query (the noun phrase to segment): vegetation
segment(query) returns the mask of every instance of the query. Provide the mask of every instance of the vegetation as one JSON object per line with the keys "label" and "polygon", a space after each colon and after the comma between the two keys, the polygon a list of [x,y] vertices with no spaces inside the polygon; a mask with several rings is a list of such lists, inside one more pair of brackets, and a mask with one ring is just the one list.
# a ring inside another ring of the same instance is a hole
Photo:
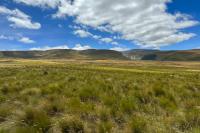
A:
{"label": "vegetation", "polygon": [[167,51],[151,50],[142,50],[138,49],[134,50],[135,49],[128,51],[124,52],[124,56],[125,55],[130,58],[136,60],[150,60],[167,61],[200,61],[200,51],[199,49],[189,50],[184,50],[176,51],[178,50],[171,51]]}
{"label": "vegetation", "polygon": [[60,60],[56,61],[52,60],[0,60],[0,133],[178,133],[182,132],[187,133],[200,133],[200,63],[192,62],[141,62],[119,61],[68,61]]}
{"label": "vegetation", "polygon": [[135,49],[128,51],[121,52],[110,50],[101,50],[91,49],[87,50],[79,51],[68,49],[64,49],[60,50],[56,50],[38,51],[0,51],[0,58],[2,59],[6,58],[15,59],[17,58],[22,59],[66,59],[87,60],[125,60],[123,61],[132,60],[147,60],[168,61],[200,61],[200,51],[199,49],[189,50],[185,50],[175,51],[177,50],[171,51],[167,51],[151,50]]}
{"label": "vegetation", "polygon": [[82,59],[93,60],[105,59],[116,60],[128,60],[128,58],[124,56],[123,55],[121,52],[110,50],[100,50],[92,49],[80,51],[78,51],[70,49],[63,49],[59,50],[55,50],[39,51],[0,51],[0,58],[11,58],[16,59],[14,58],[32,59],[75,59],[84,60]]}

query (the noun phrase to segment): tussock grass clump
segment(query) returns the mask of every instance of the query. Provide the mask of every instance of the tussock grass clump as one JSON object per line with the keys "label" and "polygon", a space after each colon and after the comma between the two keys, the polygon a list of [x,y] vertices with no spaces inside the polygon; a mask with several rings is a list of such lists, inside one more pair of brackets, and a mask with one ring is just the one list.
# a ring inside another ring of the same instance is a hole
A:
{"label": "tussock grass clump", "polygon": [[128,114],[132,114],[133,111],[136,110],[137,106],[135,99],[133,97],[130,97],[126,98],[122,98],[120,102],[120,110],[124,113]]}
{"label": "tussock grass clump", "polygon": [[45,112],[41,110],[32,108],[26,108],[24,112],[24,115],[21,116],[20,121],[23,122],[22,126],[30,128],[32,128],[38,132],[47,132],[50,128],[51,126],[51,122],[49,118]]}
{"label": "tussock grass clump", "polygon": [[10,105],[1,105],[0,108],[0,123],[4,122],[5,121],[6,121],[8,116],[11,115],[12,109],[11,111],[12,108],[8,106]]}
{"label": "tussock grass clump", "polygon": [[161,107],[162,107],[168,111],[175,111],[177,108],[176,104],[168,98],[164,97],[160,97],[162,98],[159,98],[159,102]]}
{"label": "tussock grass clump", "polygon": [[5,95],[9,93],[9,85],[6,84],[4,85],[0,88],[0,91],[3,92],[1,93]]}
{"label": "tussock grass clump", "polygon": [[111,133],[112,132],[112,128],[113,126],[111,122],[107,121],[106,122],[104,121],[100,123],[98,129],[99,133]]}
{"label": "tussock grass clump", "polygon": [[72,112],[76,113],[80,113],[81,112],[81,108],[82,104],[79,98],[71,98],[71,99],[67,101],[67,105],[71,111]]}
{"label": "tussock grass clump", "polygon": [[62,96],[55,94],[48,96],[47,98],[40,102],[40,108],[44,110],[48,115],[52,116],[61,115],[65,112],[66,108],[66,98]]}
{"label": "tussock grass clump", "polygon": [[75,118],[71,117],[73,118],[64,118],[59,122],[59,126],[61,129],[62,133],[82,133],[86,132],[84,130],[84,126],[82,122],[83,121],[78,120],[80,119]]}
{"label": "tussock grass clump", "polygon": [[39,131],[32,127],[25,127],[17,126],[19,127],[14,127],[11,132],[16,133],[37,133],[38,131],[38,133],[43,131]]}
{"label": "tussock grass clump", "polygon": [[45,103],[47,104],[43,105],[43,109],[48,113],[46,114],[53,116],[57,115],[61,115],[65,110],[65,106],[61,101],[61,103],[56,101],[52,103]]}
{"label": "tussock grass clump", "polygon": [[196,130],[197,131],[200,126],[200,110],[198,109],[192,109],[187,112],[185,112],[185,117],[184,117],[178,122],[179,124],[179,128],[180,130],[185,132],[186,131],[190,131],[194,130],[194,131]]}
{"label": "tussock grass clump", "polygon": [[99,115],[100,116],[100,120],[106,122],[107,120],[108,122],[110,118],[110,114],[108,109],[104,108],[102,108]]}
{"label": "tussock grass clump", "polygon": [[144,133],[148,132],[147,128],[147,124],[146,119],[142,116],[133,116],[133,117],[130,122],[129,124],[130,128],[130,132],[135,133]]}
{"label": "tussock grass clump", "polygon": [[79,96],[81,100],[81,101],[85,102],[90,101],[98,101],[99,95],[98,96],[98,91],[96,89],[92,88],[91,89],[88,85],[88,88],[84,88],[80,90],[79,95]]}
{"label": "tussock grass clump", "polygon": [[38,88],[29,88],[21,91],[21,95],[28,96],[26,95],[30,96],[39,95],[41,94],[41,90]]}

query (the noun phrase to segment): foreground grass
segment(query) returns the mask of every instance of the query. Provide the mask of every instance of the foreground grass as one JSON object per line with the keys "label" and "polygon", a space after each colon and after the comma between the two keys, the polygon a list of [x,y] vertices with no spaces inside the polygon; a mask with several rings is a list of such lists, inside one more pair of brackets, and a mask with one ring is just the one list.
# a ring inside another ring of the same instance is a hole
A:
{"label": "foreground grass", "polygon": [[0,63],[0,133],[92,133],[176,133],[183,132],[200,133],[200,78],[199,63],[184,63],[168,62],[164,63],[158,62],[122,62],[86,61],[78,63],[75,61],[54,61],[2,60]]}

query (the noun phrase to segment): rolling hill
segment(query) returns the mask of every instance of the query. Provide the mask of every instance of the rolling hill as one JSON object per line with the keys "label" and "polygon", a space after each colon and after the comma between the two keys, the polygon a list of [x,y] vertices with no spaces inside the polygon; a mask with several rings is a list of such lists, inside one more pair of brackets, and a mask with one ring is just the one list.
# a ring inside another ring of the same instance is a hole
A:
{"label": "rolling hill", "polygon": [[200,61],[200,51],[199,49],[189,50],[171,51],[167,51],[151,50],[145,50],[137,49],[135,50],[126,51],[122,54],[130,59],[135,60],[150,60],[167,61]]}
{"label": "rolling hill", "polygon": [[120,52],[109,50],[99,50],[91,49],[87,50],[79,51],[68,49],[64,49],[60,50],[56,50],[38,51],[1,51],[0,54],[0,58],[15,58],[32,59],[80,59],[97,60],[128,60],[128,58],[126,57]]}
{"label": "rolling hill", "polygon": [[129,51],[121,52],[110,50],[101,50],[91,49],[87,50],[79,51],[69,49],[65,49],[59,50],[60,49],[56,50],[38,51],[1,51],[0,54],[0,58],[12,58],[33,59],[73,59],[100,60],[147,60],[168,61],[200,61],[200,50],[198,49],[191,50],[169,51],[152,50],[138,49],[134,49]]}

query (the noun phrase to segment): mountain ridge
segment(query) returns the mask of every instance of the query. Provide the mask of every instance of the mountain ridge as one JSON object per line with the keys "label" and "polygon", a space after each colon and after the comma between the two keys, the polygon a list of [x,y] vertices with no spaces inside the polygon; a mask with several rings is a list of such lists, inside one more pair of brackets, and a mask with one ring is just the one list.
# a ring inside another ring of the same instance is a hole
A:
{"label": "mountain ridge", "polygon": [[12,58],[33,59],[77,59],[98,60],[145,60],[166,61],[200,61],[200,49],[182,50],[169,50],[161,51],[163,50],[143,49],[134,49],[127,51],[120,52],[118,51],[102,49],[98,50],[99,49],[91,49],[79,51],[78,50],[66,49],[53,49],[55,50],[50,50],[42,51],[38,50],[28,51],[0,51],[0,58]]}
{"label": "mountain ridge", "polygon": [[131,59],[142,60],[150,60],[167,61],[200,61],[200,49],[183,50],[167,50],[163,51],[159,50],[137,50],[137,49],[135,50],[125,51],[124,54],[127,57]]}
{"label": "mountain ridge", "polygon": [[128,58],[124,56],[123,55],[121,52],[110,50],[101,50],[91,49],[79,51],[78,50],[66,49],[54,49],[56,50],[51,50],[41,51],[37,50],[31,51],[0,51],[0,58],[15,58],[32,59],[80,59],[97,60],[104,60],[108,59],[113,60],[128,60]]}

